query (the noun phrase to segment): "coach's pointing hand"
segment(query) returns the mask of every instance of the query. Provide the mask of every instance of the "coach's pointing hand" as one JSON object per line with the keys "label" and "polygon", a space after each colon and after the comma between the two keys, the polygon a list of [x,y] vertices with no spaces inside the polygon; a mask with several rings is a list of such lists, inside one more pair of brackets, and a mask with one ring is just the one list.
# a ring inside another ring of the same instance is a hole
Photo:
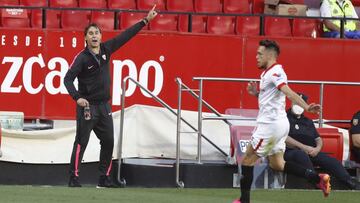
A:
{"label": "coach's pointing hand", "polygon": [[147,15],[147,17],[145,19],[149,22],[153,19],[155,18],[158,13],[155,11],[156,5],[157,4],[155,4],[152,9],[151,9]]}

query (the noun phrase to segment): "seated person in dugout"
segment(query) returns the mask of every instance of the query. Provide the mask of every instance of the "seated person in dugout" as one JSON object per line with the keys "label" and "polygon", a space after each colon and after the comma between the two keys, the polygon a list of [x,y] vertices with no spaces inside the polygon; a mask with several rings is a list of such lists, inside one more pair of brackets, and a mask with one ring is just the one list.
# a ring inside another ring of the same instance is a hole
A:
{"label": "seated person in dugout", "polygon": [[359,124],[360,116],[360,111],[358,111],[358,112],[354,114],[352,119],[351,121],[351,125],[350,132],[352,140],[352,149],[351,153],[353,154],[356,161],[356,162],[360,163],[360,122]]}
{"label": "seated person in dugout", "polygon": [[[349,189],[356,189],[356,183],[352,179],[350,175],[338,160],[330,156],[325,153],[321,152],[321,149],[323,144],[322,140],[317,131],[312,120],[303,115],[304,110],[299,106],[295,104],[292,104],[292,108],[287,111],[287,115],[290,125],[290,129],[289,134],[286,140],[286,150],[284,156],[285,161],[294,161],[299,164],[306,168],[314,170],[314,166],[319,166],[342,183],[345,186]],[[304,95],[299,93],[303,100],[307,102],[308,97]]]}
{"label": "seated person in dugout", "polygon": [[[321,17],[347,18],[351,18],[358,19],[358,16],[354,7],[350,0],[323,0],[321,4],[320,11]],[[324,19],[323,24],[323,30],[324,32],[322,36],[330,38],[340,38],[340,30],[341,22],[340,20]],[[346,20],[344,23],[344,37],[351,39],[360,39],[359,22],[358,20]]]}

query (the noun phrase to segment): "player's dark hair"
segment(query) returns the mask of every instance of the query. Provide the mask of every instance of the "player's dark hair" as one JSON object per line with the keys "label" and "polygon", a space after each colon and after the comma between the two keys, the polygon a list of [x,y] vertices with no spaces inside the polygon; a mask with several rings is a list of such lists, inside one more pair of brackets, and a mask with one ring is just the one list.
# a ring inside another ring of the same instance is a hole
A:
{"label": "player's dark hair", "polygon": [[264,46],[265,48],[266,49],[275,51],[278,56],[280,53],[280,48],[278,44],[274,41],[272,40],[264,39],[265,40],[261,40],[259,43],[260,46]]}
{"label": "player's dark hair", "polygon": [[101,34],[101,30],[99,26],[95,23],[90,23],[89,25],[85,27],[84,31],[84,35],[85,37],[87,33],[90,28],[93,27],[97,28],[100,32]]}

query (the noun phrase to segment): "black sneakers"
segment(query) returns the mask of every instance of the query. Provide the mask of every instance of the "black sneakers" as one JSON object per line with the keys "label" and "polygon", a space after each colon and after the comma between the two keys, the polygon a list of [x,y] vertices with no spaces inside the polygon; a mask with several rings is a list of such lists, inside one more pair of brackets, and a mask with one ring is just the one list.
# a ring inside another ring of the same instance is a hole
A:
{"label": "black sneakers", "polygon": [[80,180],[79,182],[79,177],[75,176],[70,176],[69,182],[68,185],[70,187],[81,187]]}
{"label": "black sneakers", "polygon": [[357,180],[352,178],[348,180],[347,180],[345,184],[348,188],[348,189],[353,190],[360,190],[360,185],[357,181]]}
{"label": "black sneakers", "polygon": [[96,188],[118,188],[118,186],[114,184],[111,180],[109,176],[100,176],[99,181],[99,182]]}
{"label": "black sneakers", "polygon": [[[96,187],[97,188],[118,188],[119,186],[114,184],[111,180],[109,176],[100,176],[98,184]],[[68,185],[70,187],[82,187],[79,180],[79,177],[75,176],[70,176],[69,182]]]}

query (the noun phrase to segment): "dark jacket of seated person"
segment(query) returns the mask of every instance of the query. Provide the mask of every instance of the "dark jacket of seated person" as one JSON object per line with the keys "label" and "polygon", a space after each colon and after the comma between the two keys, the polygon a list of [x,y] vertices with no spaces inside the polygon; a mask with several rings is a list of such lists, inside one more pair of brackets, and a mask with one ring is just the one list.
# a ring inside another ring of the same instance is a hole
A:
{"label": "dark jacket of seated person", "polygon": [[[323,143],[321,138],[318,133],[312,120],[304,116],[304,109],[297,105],[293,104],[291,108],[287,111],[287,115],[290,125],[289,135],[286,140],[286,150],[284,156],[285,161],[292,161],[296,162],[306,168],[314,170],[314,166],[318,166],[327,171],[330,175],[335,177],[343,184],[350,189],[355,189],[356,185],[349,174],[338,160],[330,156],[325,153],[321,152],[321,150]],[[306,102],[308,97],[300,94]]]}
{"label": "dark jacket of seated person", "polygon": [[358,112],[354,114],[352,118],[351,123],[350,133],[352,137],[352,151],[351,151],[354,156],[356,160],[356,162],[360,163],[360,111],[358,111]]}

